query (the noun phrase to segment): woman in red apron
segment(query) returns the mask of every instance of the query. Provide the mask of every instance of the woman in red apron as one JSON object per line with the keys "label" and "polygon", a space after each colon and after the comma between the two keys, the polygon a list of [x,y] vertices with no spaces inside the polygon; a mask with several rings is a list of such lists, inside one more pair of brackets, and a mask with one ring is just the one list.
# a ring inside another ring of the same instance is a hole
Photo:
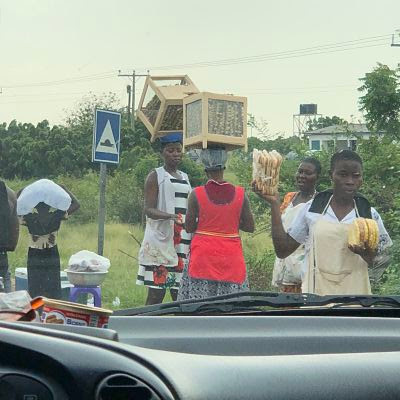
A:
{"label": "woman in red apron", "polygon": [[318,194],[313,201],[308,203],[292,223],[286,233],[283,227],[279,210],[280,203],[278,196],[261,196],[271,204],[271,224],[273,243],[278,257],[284,258],[294,252],[303,242],[306,246],[306,253],[302,289],[303,293],[314,293],[322,295],[339,294],[361,295],[371,293],[368,271],[368,267],[373,263],[377,253],[360,247],[348,247],[348,230],[350,225],[356,217],[372,218],[377,222],[379,230],[379,240],[378,253],[393,244],[378,213],[358,191],[362,183],[362,161],[358,154],[349,150],[343,150],[334,154],[331,159],[330,172],[333,188]]}
{"label": "woman in red apron", "polygon": [[189,263],[184,270],[178,295],[178,300],[198,298],[203,298],[248,290],[248,285],[246,277],[246,270],[239,230],[254,232],[254,220],[250,208],[248,199],[242,187],[233,185],[223,180],[224,165],[226,161],[226,154],[224,150],[211,150],[202,152],[202,161],[209,179],[205,186],[196,187],[190,195],[188,201],[188,208],[185,225],[187,232],[194,232],[190,248]]}

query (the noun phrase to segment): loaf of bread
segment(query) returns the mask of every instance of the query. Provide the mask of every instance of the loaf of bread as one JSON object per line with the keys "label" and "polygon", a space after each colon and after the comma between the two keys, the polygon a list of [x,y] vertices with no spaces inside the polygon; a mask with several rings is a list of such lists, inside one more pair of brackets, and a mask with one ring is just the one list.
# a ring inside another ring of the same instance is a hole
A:
{"label": "loaf of bread", "polygon": [[263,150],[261,151],[254,148],[253,153],[253,179],[256,183],[257,189],[264,194],[273,196],[277,193],[278,189],[280,168],[283,160],[283,158],[278,152],[274,150],[270,152]]}
{"label": "loaf of bread", "polygon": [[378,226],[375,220],[371,219],[363,218],[356,218],[350,226],[348,234],[348,242],[349,246],[361,247],[365,249],[374,251],[377,249],[379,240],[379,233]]}

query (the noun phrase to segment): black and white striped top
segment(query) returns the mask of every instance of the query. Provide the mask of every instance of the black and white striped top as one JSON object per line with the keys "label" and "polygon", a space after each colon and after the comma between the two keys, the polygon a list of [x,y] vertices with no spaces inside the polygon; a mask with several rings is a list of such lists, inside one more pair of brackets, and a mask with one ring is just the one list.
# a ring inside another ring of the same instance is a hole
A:
{"label": "black and white striped top", "polygon": [[[170,181],[173,185],[175,192],[175,214],[181,214],[183,218],[184,222],[186,218],[187,206],[187,201],[191,188],[189,182],[183,179],[178,179],[168,174]],[[176,246],[175,247],[178,257],[186,259],[189,251],[191,236],[191,234],[189,234],[184,230],[182,230],[181,235],[181,243]]]}
{"label": "black and white striped top", "polygon": [[[146,226],[145,237],[139,253],[139,265],[136,283],[140,285],[144,285],[154,288],[162,288],[179,289],[182,273],[176,265],[161,262],[162,255],[161,242],[156,250],[157,241],[154,241],[154,237],[149,230],[149,226]],[[170,213],[181,214],[184,222],[186,218],[187,206],[187,202],[191,187],[186,174],[182,175],[182,179],[178,179],[168,173],[167,171],[159,169],[158,171],[160,188],[159,197],[159,203],[158,207],[164,211]],[[187,257],[189,252],[191,236],[183,229],[181,232],[181,242],[171,249],[176,252],[176,255],[183,260],[183,264],[186,264]],[[163,279],[163,283],[158,283],[154,281],[157,271],[162,266],[167,272],[167,276]],[[151,257],[152,254],[159,254],[160,257]],[[165,180],[170,181],[165,186]],[[168,190],[168,195],[163,191]],[[169,255],[169,245],[167,249]]]}

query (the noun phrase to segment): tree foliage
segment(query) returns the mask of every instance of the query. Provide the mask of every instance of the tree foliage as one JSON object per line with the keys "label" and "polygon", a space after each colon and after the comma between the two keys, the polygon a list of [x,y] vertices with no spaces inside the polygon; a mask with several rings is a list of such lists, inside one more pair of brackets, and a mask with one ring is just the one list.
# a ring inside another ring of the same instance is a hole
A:
{"label": "tree foliage", "polygon": [[317,119],[308,121],[307,123],[308,131],[311,131],[327,127],[334,125],[345,125],[348,123],[343,119],[335,115],[331,117],[328,116],[324,117],[320,117]]}
{"label": "tree foliage", "polygon": [[376,132],[383,131],[396,138],[400,138],[400,68],[392,69],[386,65],[378,63],[377,67],[374,68],[372,72],[366,73],[364,77],[360,79],[363,84],[358,90],[363,93],[359,100],[360,110],[364,112],[367,123],[369,129]]}
{"label": "tree foliage", "polygon": [[[45,120],[36,125],[29,123],[20,123],[14,120],[8,124],[4,123],[0,124],[0,141],[2,150],[0,160],[0,174],[4,179],[20,182],[22,186],[11,188],[19,190],[25,185],[38,178],[48,178],[64,184],[78,196],[82,206],[76,216],[82,223],[97,220],[97,207],[92,206],[97,203],[98,191],[98,163],[91,162],[94,118],[94,109],[102,109],[122,112],[121,125],[120,166],[109,166],[107,198],[107,207],[108,217],[114,220],[134,223],[142,221],[144,180],[151,169],[162,165],[158,143],[150,143],[150,133],[140,121],[135,121],[135,130],[131,126],[125,110],[118,110],[118,100],[112,92],[102,96],[87,95],[71,110],[66,113],[65,124],[52,126]],[[204,182],[205,176],[203,169],[188,158],[184,156],[181,169],[189,174],[192,185],[196,186]]]}

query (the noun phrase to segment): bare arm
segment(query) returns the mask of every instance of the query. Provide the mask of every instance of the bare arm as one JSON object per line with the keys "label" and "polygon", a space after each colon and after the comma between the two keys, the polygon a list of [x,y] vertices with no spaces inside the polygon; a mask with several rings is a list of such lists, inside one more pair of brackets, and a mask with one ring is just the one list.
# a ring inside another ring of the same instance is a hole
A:
{"label": "bare arm", "polygon": [[158,193],[158,186],[157,175],[156,171],[152,171],[147,177],[145,183],[144,192],[145,208],[145,212],[146,216],[152,219],[157,220],[166,220],[171,219],[176,220],[178,215],[174,214],[170,214],[157,209]]}
{"label": "bare arm", "polygon": [[17,198],[15,194],[12,190],[7,187],[8,200],[10,209],[9,231],[8,236],[9,234],[9,242],[8,251],[14,251],[17,245],[19,237],[19,223],[16,210],[17,210]]}
{"label": "bare arm", "polygon": [[80,208],[80,204],[76,197],[64,186],[62,185],[58,185],[60,186],[66,191],[71,198],[71,204],[68,210],[67,211],[68,215],[70,215],[74,212],[78,210]]}
{"label": "bare arm", "polygon": [[251,210],[249,200],[247,195],[245,194],[242,208],[241,213],[239,227],[242,231],[249,232],[254,232],[255,226],[254,222],[254,218]]}
{"label": "bare arm", "polygon": [[280,201],[279,194],[273,196],[265,195],[258,191],[255,185],[253,185],[253,189],[257,194],[271,205],[271,233],[274,247],[277,257],[282,259],[287,257],[293,253],[300,245],[300,244],[289,235],[288,235],[283,226],[280,210]]}
{"label": "bare arm", "polygon": [[191,233],[195,232],[197,228],[199,212],[199,209],[197,199],[194,191],[192,191],[189,196],[188,201],[188,205],[185,222],[185,228],[186,232]]}

